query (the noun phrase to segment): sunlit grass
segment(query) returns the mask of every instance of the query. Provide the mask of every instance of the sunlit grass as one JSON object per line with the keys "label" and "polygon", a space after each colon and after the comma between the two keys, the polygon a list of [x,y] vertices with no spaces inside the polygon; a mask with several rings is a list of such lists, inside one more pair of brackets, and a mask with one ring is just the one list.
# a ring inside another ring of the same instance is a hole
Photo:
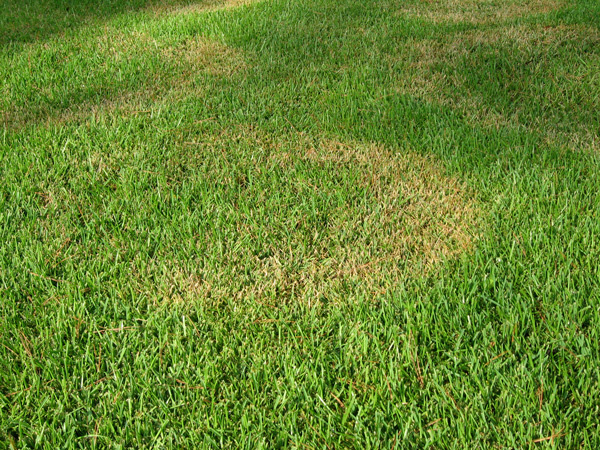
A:
{"label": "sunlit grass", "polygon": [[0,12],[0,439],[5,448],[426,448],[593,448],[598,447],[600,286],[599,70],[599,8],[596,2],[518,1],[245,1],[223,2],[108,0],[99,2],[9,2]]}

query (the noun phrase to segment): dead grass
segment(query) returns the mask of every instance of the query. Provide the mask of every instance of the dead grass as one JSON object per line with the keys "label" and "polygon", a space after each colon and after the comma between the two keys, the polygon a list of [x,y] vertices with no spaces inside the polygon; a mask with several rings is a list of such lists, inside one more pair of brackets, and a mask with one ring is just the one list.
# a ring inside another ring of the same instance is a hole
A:
{"label": "dead grass", "polygon": [[146,11],[158,15],[170,14],[171,15],[178,15],[193,14],[211,12],[231,9],[253,4],[262,0],[205,0],[203,1],[195,2],[182,6],[178,6],[154,4]]}
{"label": "dead grass", "polygon": [[[416,249],[409,262],[417,262],[419,266],[430,266],[447,257],[454,257],[472,246],[473,230],[469,228],[476,219],[476,207],[467,190],[457,179],[446,176],[435,159],[411,153],[400,153],[375,143],[344,143],[332,140],[324,140],[303,155],[306,159],[321,164],[359,169],[362,177],[358,182],[369,194],[375,204],[382,208],[382,216],[370,218],[364,217],[359,220],[371,225],[374,230],[389,230],[383,235],[382,246],[390,249],[390,253],[382,257],[381,261],[395,258],[401,254],[409,255]],[[348,266],[341,270],[346,273],[353,273],[377,261],[356,261],[350,256]],[[345,229],[346,221],[337,224],[339,230]]]}
{"label": "dead grass", "polygon": [[186,41],[176,46],[171,46],[164,49],[163,53],[166,59],[171,63],[175,65],[180,64],[183,70],[186,70],[196,74],[203,73],[215,76],[231,76],[247,69],[247,63],[240,51],[224,44],[206,39],[198,38]]}
{"label": "dead grass", "polygon": [[[434,158],[393,150],[374,143],[345,142],[329,139],[314,140],[300,133],[279,139],[248,129],[239,128],[220,135],[216,140],[206,139],[204,148],[198,149],[198,154],[221,154],[224,140],[234,141],[237,146],[253,145],[257,150],[253,169],[256,176],[278,170],[291,174],[298,164],[332,173],[356,174],[354,186],[335,185],[319,179],[290,178],[290,188],[299,197],[340,195],[340,191],[354,190],[345,205],[330,207],[326,227],[307,230],[305,223],[310,219],[295,216],[283,210],[274,211],[268,226],[250,217],[237,217],[231,227],[237,237],[228,245],[234,248],[219,261],[196,265],[203,270],[185,269],[173,262],[160,271],[161,287],[153,292],[158,298],[173,301],[227,298],[241,300],[253,299],[267,304],[296,300],[311,302],[323,298],[333,301],[344,301],[349,296],[383,294],[403,280],[424,275],[435,269],[441,261],[456,258],[474,247],[481,224],[478,203],[473,192],[457,179],[447,175]],[[247,246],[279,233],[282,227],[291,234],[285,245],[282,240],[266,245],[262,252],[267,256],[256,256]],[[227,179],[215,174],[215,183],[226,185],[240,182],[233,177]],[[272,192],[247,192],[248,196],[272,195]],[[210,235],[199,239],[211,241]],[[260,203],[268,204],[266,196]]]}
{"label": "dead grass", "polygon": [[[507,49],[517,58],[526,55],[551,53],[553,49],[562,45],[578,45],[584,42],[600,45],[600,33],[595,27],[562,25],[551,27],[524,25],[511,25],[492,29],[469,31],[452,35],[448,40],[410,40],[389,59],[391,66],[402,69],[392,71],[398,74],[395,81],[397,92],[412,95],[430,102],[453,108],[462,114],[474,125],[498,129],[503,128],[519,128],[543,134],[548,143],[566,143],[573,146],[590,146],[597,130],[588,129],[585,124],[573,121],[569,130],[557,130],[551,124],[553,117],[539,114],[534,117],[527,117],[517,105],[509,109],[500,109],[483,89],[479,89],[469,77],[469,67],[477,72],[480,58],[488,53],[491,57]],[[566,99],[587,91],[586,83],[593,83],[594,71],[589,67],[600,67],[600,57],[591,55],[586,65],[578,68],[576,61],[559,70],[549,69],[542,65],[530,68],[532,73],[525,75],[533,81],[521,80],[525,89],[529,86],[532,92],[524,91],[521,96],[530,97],[536,104],[548,104],[548,113],[556,112],[557,90],[562,90]],[[533,84],[546,79],[547,90],[533,91]]]}
{"label": "dead grass", "polygon": [[397,14],[424,19],[436,23],[448,22],[453,23],[464,23],[481,24],[496,23],[514,19],[528,15],[548,13],[559,9],[565,5],[565,0],[422,0],[404,4]]}
{"label": "dead grass", "polygon": [[[40,123],[46,126],[60,126],[94,117],[116,115],[120,116],[146,113],[158,104],[180,100],[190,96],[201,95],[203,88],[203,76],[216,77],[231,77],[242,74],[248,66],[245,56],[238,50],[219,42],[201,37],[193,38],[171,45],[158,42],[151,36],[145,33],[125,33],[118,30],[106,28],[104,33],[81,48],[81,53],[98,62],[94,67],[92,72],[86,74],[85,84],[93,83],[96,78],[105,92],[102,99],[95,98],[73,103],[68,107],[63,109],[51,107],[43,102],[37,102],[37,108],[14,106],[0,111],[3,122],[11,129],[18,129],[32,123]],[[135,85],[129,80],[125,79],[122,86],[112,84],[111,88],[105,88],[105,73],[118,72],[117,68],[124,65],[135,64],[141,55],[147,55],[147,59],[156,61],[153,75]],[[47,97],[62,96],[59,85],[50,85],[45,88]]]}

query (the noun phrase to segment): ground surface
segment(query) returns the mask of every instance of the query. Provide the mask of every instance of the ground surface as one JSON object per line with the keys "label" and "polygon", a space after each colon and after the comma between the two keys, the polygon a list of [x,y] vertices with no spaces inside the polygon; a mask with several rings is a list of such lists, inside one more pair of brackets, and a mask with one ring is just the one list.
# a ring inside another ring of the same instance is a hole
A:
{"label": "ground surface", "polygon": [[3,1],[0,17],[0,448],[530,448],[596,448],[600,446],[600,3],[590,0],[318,0],[199,2],[189,0]]}

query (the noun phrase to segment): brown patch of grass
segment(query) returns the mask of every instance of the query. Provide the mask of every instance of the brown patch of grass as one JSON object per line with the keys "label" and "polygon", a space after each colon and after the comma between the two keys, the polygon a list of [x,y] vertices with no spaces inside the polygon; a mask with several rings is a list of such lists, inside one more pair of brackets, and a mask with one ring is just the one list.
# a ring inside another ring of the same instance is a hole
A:
{"label": "brown patch of grass", "polygon": [[[219,42],[200,37],[190,39],[174,44],[159,43],[149,34],[138,32],[128,33],[113,29],[107,28],[104,33],[82,46],[81,53],[99,61],[91,73],[86,74],[85,84],[98,84],[99,89],[106,91],[103,98],[73,103],[68,107],[62,109],[50,106],[38,100],[30,102],[36,103],[36,108],[13,106],[0,111],[3,122],[11,128],[18,129],[30,123],[41,123],[47,125],[61,125],[93,117],[111,115],[130,115],[148,112],[158,104],[180,100],[191,95],[198,95],[202,89],[201,75],[216,77],[231,77],[244,72],[247,68],[247,63],[242,53],[236,49]],[[160,59],[153,67],[154,73],[146,77],[136,85],[131,80],[125,79],[122,87],[116,83],[106,86],[104,72],[114,72],[116,67],[135,63],[140,56],[146,55],[149,61]],[[56,97],[59,86],[50,84],[42,89],[48,97]]]}
{"label": "brown patch of grass", "polygon": [[164,49],[163,53],[167,60],[175,64],[180,63],[183,69],[197,73],[204,73],[215,76],[230,76],[247,68],[246,62],[243,56],[238,50],[218,42],[200,38],[186,41],[176,46],[171,46]]}
{"label": "brown patch of grass", "polygon": [[205,0],[198,2],[193,2],[184,6],[160,5],[153,4],[149,11],[156,14],[167,14],[178,15],[211,12],[236,8],[256,3],[262,0]]}
{"label": "brown patch of grass", "polygon": [[[314,140],[301,134],[280,138],[247,129],[229,129],[215,140],[207,136],[202,154],[218,155],[231,144],[222,141],[234,141],[234,148],[257,148],[256,156],[248,169],[258,178],[274,171],[288,174],[289,186],[279,188],[291,190],[299,197],[347,195],[347,201],[328,210],[327,226],[312,228],[305,224],[311,220],[283,207],[271,210],[268,223],[247,215],[232,217],[228,233],[235,237],[229,244],[230,250],[217,260],[195,265],[203,270],[182,269],[183,265],[173,263],[156,278],[164,281],[155,296],[169,301],[222,299],[255,300],[267,304],[296,300],[314,302],[323,297],[338,302],[357,295],[375,296],[394,289],[401,280],[427,274],[436,268],[440,262],[470,251],[475,244],[480,226],[480,212],[475,194],[456,178],[448,176],[435,158],[405,153],[373,143],[345,142],[329,139]],[[345,174],[355,180],[350,184],[293,176],[298,165],[330,174]],[[246,192],[242,195],[257,199],[258,205],[267,204],[274,191]],[[214,173],[215,182],[225,187],[239,183],[231,169],[232,176],[225,179],[222,172]],[[265,242],[261,256],[247,246],[260,240]],[[286,240],[273,239],[282,229],[288,230]],[[212,236],[201,236],[201,242],[212,242]]]}
{"label": "brown patch of grass", "polygon": [[436,23],[450,22],[455,23],[465,22],[475,24],[481,24],[496,23],[530,15],[548,13],[559,9],[565,5],[565,0],[423,0],[406,4],[399,10],[398,14],[421,18]]}
{"label": "brown patch of grass", "polygon": [[[590,73],[577,73],[588,70],[585,65],[578,68],[576,63],[560,66],[556,69],[540,66],[529,69],[531,73],[516,76],[529,77],[532,81],[521,80],[524,89],[531,89],[521,93],[521,97],[531,97],[531,101],[540,104],[547,104],[546,116],[526,117],[518,106],[513,109],[498,109],[490,99],[485,97],[486,92],[474,86],[469,71],[478,69],[469,67],[485,53],[495,58],[499,50],[508,48],[519,58],[527,59],[524,55],[547,52],[566,43],[589,42],[600,45],[600,32],[594,27],[575,25],[545,26],[513,25],[493,29],[469,31],[452,35],[446,40],[408,40],[401,49],[389,59],[391,66],[399,66],[402,70],[396,70],[396,90],[403,94],[409,94],[432,103],[450,107],[460,112],[474,125],[493,128],[519,128],[540,133],[548,143],[567,143],[573,147],[589,145],[597,136],[597,130],[592,130],[574,120],[569,131],[558,131],[550,124],[560,95],[564,94],[567,99],[587,90],[585,83],[592,83]],[[550,88],[535,91],[533,84],[545,78]],[[588,55],[590,67],[600,66],[600,58],[596,55]]]}
{"label": "brown patch of grass", "polygon": [[435,40],[409,40],[398,54],[402,55],[400,64],[404,65],[408,70],[402,72],[400,76],[396,78],[396,89],[399,93],[412,95],[430,102],[457,109],[468,115],[473,122],[484,126],[499,127],[509,125],[510,120],[502,114],[488,107],[482,98],[478,98],[476,94],[469,92],[465,95],[460,95],[465,91],[455,89],[459,87],[464,87],[467,82],[462,71],[445,71],[444,67],[454,67],[461,60],[468,57],[476,39],[482,38],[466,34],[450,42],[442,42]]}
{"label": "brown patch of grass", "polygon": [[176,271],[166,273],[163,279],[163,283],[158,286],[158,298],[167,299],[171,302],[178,303],[189,301],[200,298],[208,298],[211,294],[211,288],[210,284],[197,275],[188,273],[181,270],[174,270]]}
{"label": "brown patch of grass", "polygon": [[149,114],[155,106],[153,100],[156,99],[158,89],[153,89],[149,86],[147,90],[136,92],[122,92],[98,102],[93,102],[89,101],[73,105],[67,109],[55,111],[46,111],[42,118],[22,116],[22,120],[17,126],[18,128],[31,122],[35,122],[47,127],[64,126],[75,123],[80,123],[91,119],[96,121],[112,117],[118,117],[133,116],[141,114]]}
{"label": "brown patch of grass", "polygon": [[[363,261],[348,258],[349,265],[341,270],[347,273],[354,273],[380,263],[397,258],[401,254],[410,255],[412,251],[418,249],[409,259],[413,262],[417,262],[421,269],[425,266],[429,267],[442,259],[455,256],[471,247],[473,240],[473,231],[470,227],[476,218],[474,201],[469,199],[468,189],[455,178],[447,176],[434,158],[421,156],[413,153],[400,153],[375,143],[344,143],[332,140],[325,140],[303,157],[320,164],[347,165],[359,169],[362,176],[359,182],[382,210],[381,217],[366,220],[376,230],[387,229],[382,245],[392,251],[377,260]],[[340,230],[347,224],[344,220],[337,224]]]}

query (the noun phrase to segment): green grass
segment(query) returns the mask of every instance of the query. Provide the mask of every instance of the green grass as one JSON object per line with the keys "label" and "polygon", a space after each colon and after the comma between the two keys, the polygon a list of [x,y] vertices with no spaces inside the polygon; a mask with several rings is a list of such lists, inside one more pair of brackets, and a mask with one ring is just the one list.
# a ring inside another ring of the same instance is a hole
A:
{"label": "green grass", "polygon": [[600,444],[600,4],[594,0],[433,1],[287,0],[224,3],[169,0],[89,1],[4,1],[0,14],[0,448],[598,448]]}

